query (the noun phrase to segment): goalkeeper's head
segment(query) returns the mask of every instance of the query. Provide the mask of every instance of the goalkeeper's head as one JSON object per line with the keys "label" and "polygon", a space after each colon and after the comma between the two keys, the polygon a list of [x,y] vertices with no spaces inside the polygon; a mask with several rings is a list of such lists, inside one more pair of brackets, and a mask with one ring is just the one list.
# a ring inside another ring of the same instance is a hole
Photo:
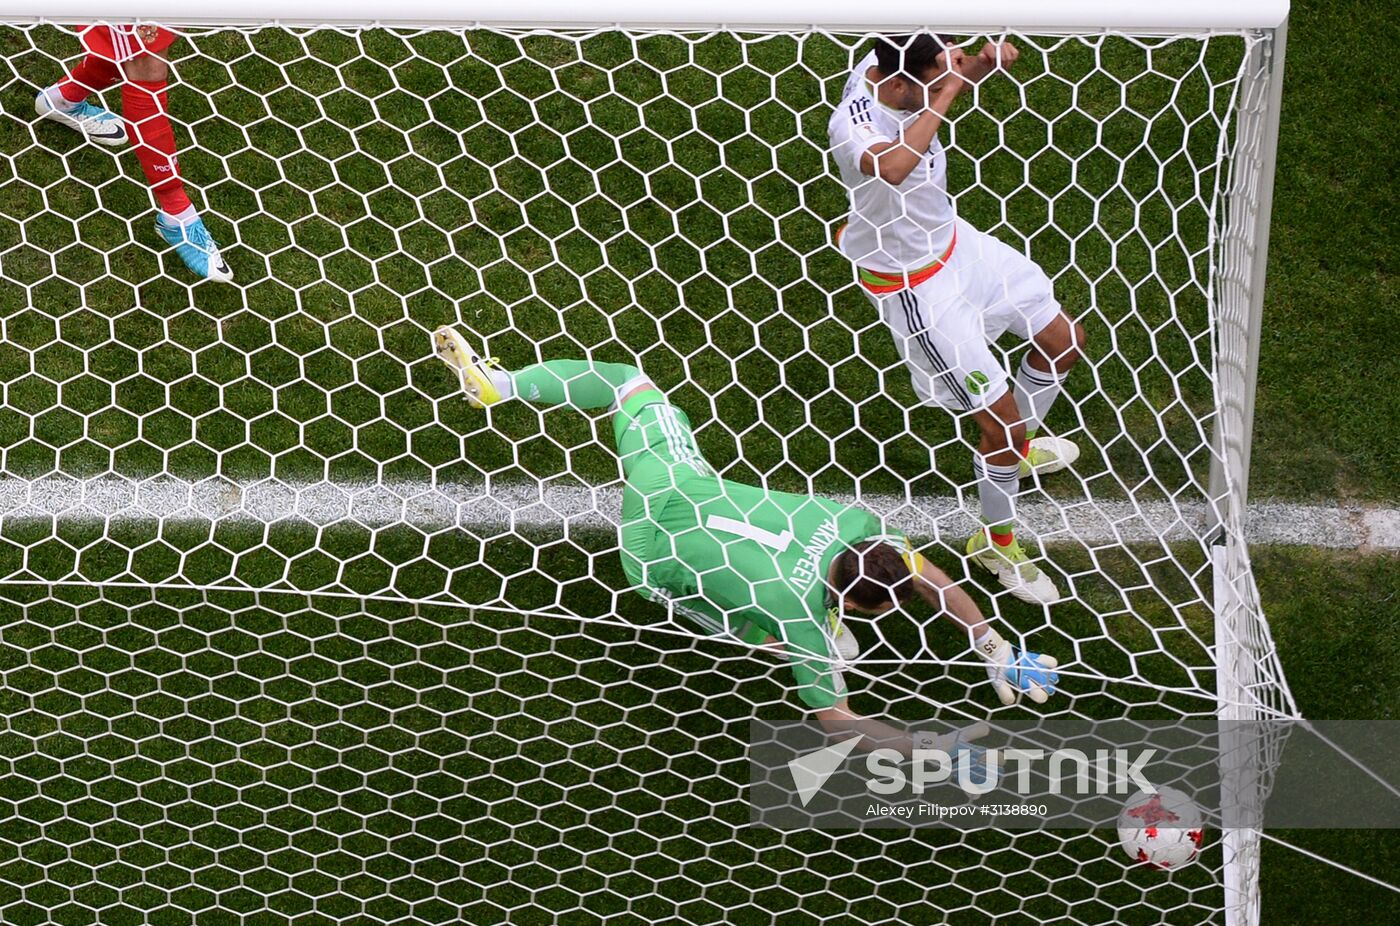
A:
{"label": "goalkeeper's head", "polygon": [[898,547],[880,540],[864,540],[839,553],[833,560],[829,576],[833,591],[842,599],[846,610],[869,614],[881,614],[906,602],[915,590],[911,569],[904,555]]}
{"label": "goalkeeper's head", "polygon": [[907,111],[919,111],[926,107],[931,96],[961,57],[961,51],[952,37],[927,33],[889,36],[875,41],[876,68],[880,76],[878,93],[882,103]]}

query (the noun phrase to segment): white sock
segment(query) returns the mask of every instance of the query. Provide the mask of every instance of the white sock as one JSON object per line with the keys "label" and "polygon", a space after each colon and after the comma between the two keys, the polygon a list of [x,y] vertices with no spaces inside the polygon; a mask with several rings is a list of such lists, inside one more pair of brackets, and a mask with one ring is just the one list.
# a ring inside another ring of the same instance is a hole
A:
{"label": "white sock", "polygon": [[55,110],[63,112],[68,112],[79,106],[82,101],[74,102],[67,99],[59,90],[59,86],[56,84],[45,89],[44,92],[48,100]]}
{"label": "white sock", "polygon": [[985,523],[991,526],[1011,524],[1014,520],[1014,498],[1019,492],[1020,468],[1019,462],[1008,465],[991,464],[981,454],[973,453],[973,472],[976,479],[981,507],[981,516]]}
{"label": "white sock", "polygon": [[190,205],[184,210],[178,214],[173,215],[168,213],[163,210],[159,210],[159,217],[168,225],[178,224],[187,225],[195,221],[199,218],[198,213],[194,206]]}
{"label": "white sock", "polygon": [[497,389],[504,400],[514,396],[514,389],[512,376],[509,371],[495,367],[486,367],[490,380]]}
{"label": "white sock", "polygon": [[1015,377],[1016,400],[1028,431],[1039,430],[1055,400],[1061,392],[1067,373],[1041,371],[1029,364],[1029,353],[1026,354]]}

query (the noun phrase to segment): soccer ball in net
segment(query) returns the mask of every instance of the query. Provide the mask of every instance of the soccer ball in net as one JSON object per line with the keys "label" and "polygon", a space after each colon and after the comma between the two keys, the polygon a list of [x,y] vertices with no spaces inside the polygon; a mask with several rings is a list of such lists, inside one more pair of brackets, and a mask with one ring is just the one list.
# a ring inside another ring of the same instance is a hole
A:
{"label": "soccer ball in net", "polygon": [[1140,790],[1127,801],[1118,818],[1118,833],[1122,847],[1134,861],[1165,869],[1180,868],[1193,862],[1198,856],[1204,835],[1203,814],[1200,807],[1187,795],[1175,789],[1163,787],[1154,795]]}

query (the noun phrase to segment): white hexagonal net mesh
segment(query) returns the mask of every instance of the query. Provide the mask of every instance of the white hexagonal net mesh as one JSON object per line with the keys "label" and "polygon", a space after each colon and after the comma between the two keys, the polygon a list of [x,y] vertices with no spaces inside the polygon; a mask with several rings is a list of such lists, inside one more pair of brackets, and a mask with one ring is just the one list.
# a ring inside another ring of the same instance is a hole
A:
{"label": "white hexagonal net mesh", "polygon": [[[1074,471],[1025,487],[1019,514],[1072,599],[1050,611],[1014,601],[960,557],[976,511],[967,422],[918,404],[891,341],[829,237],[848,205],[826,154],[826,119],[869,36],[814,31],[788,34],[240,28],[183,29],[172,51],[171,105],[185,178],[239,285],[196,284],[150,229],[151,199],[134,161],[32,117],[31,97],[79,53],[72,31],[45,24],[5,27],[0,189],[0,384],[0,594],[4,600],[0,918],[12,923],[643,922],[1208,922],[1221,916],[1225,861],[1254,865],[1253,843],[1208,847],[1203,863],[1170,879],[1125,864],[1110,832],[778,832],[749,826],[744,735],[754,712],[797,715],[791,674],[769,655],[696,633],[625,588],[616,538],[621,481],[606,419],[512,403],[487,415],[471,408],[429,350],[428,331],[453,323],[511,366],[583,355],[641,366],[690,416],[705,455],[727,479],[858,500],[903,529],[1013,631],[1061,660],[1063,690],[1046,709],[1078,717],[1213,715],[1219,658],[1232,664],[1229,702],[1245,714],[1292,712],[1251,581],[1231,489],[1210,497],[1211,461],[1238,475],[1238,452],[1211,450],[1211,432],[1238,410],[1260,145],[1240,120],[1259,117],[1268,34],[1012,36],[1024,51],[1014,79],[988,83],[950,119],[950,182],[960,216],[1035,258],[1091,342],[1048,424],[1085,450]],[[852,624],[867,652],[849,675],[855,704],[917,722],[1004,715],[956,633],[903,616]],[[1225,520],[1230,607],[1217,607],[1207,525],[1212,508]]]}

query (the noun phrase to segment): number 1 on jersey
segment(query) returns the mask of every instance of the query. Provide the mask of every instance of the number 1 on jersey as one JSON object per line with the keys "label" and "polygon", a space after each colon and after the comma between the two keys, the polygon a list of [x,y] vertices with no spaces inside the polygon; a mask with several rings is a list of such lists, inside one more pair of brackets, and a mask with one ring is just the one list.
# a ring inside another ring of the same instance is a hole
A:
{"label": "number 1 on jersey", "polygon": [[707,529],[727,532],[754,541],[778,552],[784,552],[795,538],[790,530],[785,530],[780,533],[775,533],[743,521],[714,515],[706,517],[705,525]]}

